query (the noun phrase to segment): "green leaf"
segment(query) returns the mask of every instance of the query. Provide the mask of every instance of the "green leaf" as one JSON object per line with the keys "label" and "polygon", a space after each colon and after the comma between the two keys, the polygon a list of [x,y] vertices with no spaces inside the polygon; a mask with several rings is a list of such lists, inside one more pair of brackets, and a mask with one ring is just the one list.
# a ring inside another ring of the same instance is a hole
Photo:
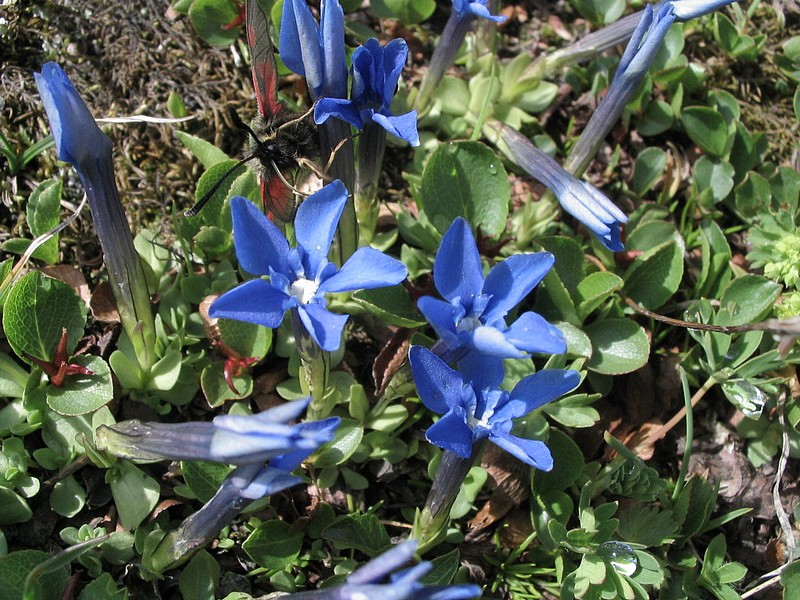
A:
{"label": "green leaf", "polygon": [[108,364],[101,357],[89,355],[82,355],[72,358],[70,363],[80,365],[91,371],[92,375],[83,375],[79,374],[68,376],[61,387],[56,387],[51,384],[46,387],[47,401],[48,406],[57,413],[67,416],[73,416],[85,414],[95,411],[112,400],[113,396],[113,384]]}
{"label": "green leaf", "polygon": [[724,200],[733,189],[735,171],[733,166],[723,159],[700,156],[693,168],[693,180],[692,184],[694,192],[708,208]]}
{"label": "green leaf", "polygon": [[399,327],[413,328],[423,326],[426,322],[420,319],[420,314],[416,309],[403,285],[397,285],[369,290],[361,290],[355,293],[351,298],[368,312],[380,319],[382,323]]}
{"label": "green leaf", "polygon": [[651,189],[662,175],[667,165],[668,156],[666,152],[660,148],[656,147],[648,147],[637,156],[634,167],[631,184],[631,188],[638,196],[642,196]]}
{"label": "green leaf", "polygon": [[663,133],[671,128],[675,120],[675,109],[669,104],[660,100],[649,102],[645,110],[644,117],[637,123],[636,130],[641,136],[654,136]]}
{"label": "green leaf", "polygon": [[650,350],[650,343],[647,335],[643,328],[631,320],[623,318],[616,318],[598,321],[586,327],[585,332],[592,341],[593,355],[586,365],[588,369],[599,373],[613,375],[635,371],[647,362]]}
{"label": "green leaf", "polygon": [[[10,525],[18,523],[24,523],[31,519],[33,513],[24,498],[11,489],[6,487],[0,486],[0,526]],[[4,589],[1,584],[0,589]]]}
{"label": "green leaf", "polygon": [[577,305],[576,310],[578,316],[582,321],[615,292],[622,287],[623,283],[622,279],[618,276],[612,273],[605,271],[592,273],[588,276],[578,285],[575,296],[575,300]]}
{"label": "green leaf", "polygon": [[533,486],[534,490],[538,494],[550,491],[560,491],[565,490],[578,480],[583,472],[584,465],[583,454],[575,442],[568,436],[559,430],[551,428],[547,440],[547,445],[553,456],[557,458],[551,471],[547,472],[538,470],[534,471]]}
{"label": "green leaf", "polygon": [[217,319],[217,326],[221,340],[230,348],[234,350],[244,357],[263,358],[268,352],[272,342],[273,330],[260,325],[229,319]]}
{"label": "green leaf", "polygon": [[782,571],[780,577],[780,581],[784,589],[784,598],[795,598],[800,597],[800,562],[796,561],[787,565]]}
{"label": "green leaf", "polygon": [[86,317],[86,309],[80,298],[70,286],[55,279],[47,277],[38,271],[32,271],[21,278],[8,293],[3,313],[3,327],[11,347],[19,357],[27,361],[26,354],[44,361],[51,361],[62,334],[62,328],[66,328],[68,334],[67,353],[72,352],[83,333]]}
{"label": "green leaf", "polygon": [[228,46],[238,38],[240,33],[240,28],[224,29],[238,17],[237,5],[230,2],[218,2],[214,0],[195,0],[189,9],[188,13],[191,21],[199,36],[212,46],[223,47]]}
{"label": "green leaf", "polygon": [[575,394],[544,405],[544,412],[553,419],[566,427],[583,428],[592,426],[600,420],[600,416],[596,409],[590,405],[597,399],[598,395]]}
{"label": "green leaf", "polygon": [[431,560],[432,568],[419,582],[425,585],[438,586],[445,586],[450,584],[454,577],[460,566],[460,555],[458,549],[454,549],[449,552]]}
{"label": "green leaf", "polygon": [[0,353],[0,397],[7,398],[22,398],[28,380],[29,374],[16,363],[11,357],[4,353]]}
{"label": "green leaf", "polygon": [[175,118],[184,118],[188,114],[185,103],[179,94],[171,90],[166,102],[168,112]]}
{"label": "green leaf", "polygon": [[668,510],[659,511],[656,507],[636,503],[624,506],[619,513],[619,526],[618,530],[622,539],[629,543],[639,544],[649,547],[658,547],[673,541],[678,525],[674,520],[672,511]]}
{"label": "green leaf", "polygon": [[706,220],[700,225],[702,257],[701,270],[695,287],[696,297],[717,298],[720,292],[728,285],[731,276],[730,261],[732,254],[724,233],[716,222],[711,220]]}
{"label": "green leaf", "polygon": [[183,570],[180,576],[178,584],[183,600],[215,600],[221,569],[219,563],[207,552],[203,550],[196,555]]}
{"label": "green leaf", "polygon": [[223,464],[203,461],[181,461],[181,471],[185,481],[197,498],[202,502],[208,502],[215,494],[224,480],[232,471],[231,467]]}
{"label": "green leaf", "polygon": [[[23,592],[28,574],[38,565],[51,558],[49,554],[36,550],[23,550],[10,553],[0,559],[0,590],[2,590],[4,600],[23,600]],[[69,580],[69,572],[65,569],[60,569],[55,572],[40,578],[34,589],[37,599],[61,598]]]}
{"label": "green leaf", "polygon": [[370,5],[371,11],[378,17],[388,19],[396,19],[406,25],[414,25],[422,22],[428,19],[433,13],[436,7],[435,0],[373,0]]}
{"label": "green leaf", "polygon": [[182,354],[177,350],[168,350],[153,366],[149,374],[149,380],[145,388],[150,391],[168,391],[172,390],[179,378],[182,366]]}
{"label": "green leaf", "polygon": [[355,452],[361,442],[363,435],[363,426],[355,420],[349,419],[343,419],[337,428],[332,441],[324,445],[314,454],[309,458],[309,462],[313,463],[317,468],[322,468],[335,466],[343,463]]}
{"label": "green leaf", "polygon": [[56,483],[50,496],[50,507],[58,514],[65,517],[72,517],[78,514],[84,507],[86,500],[86,492],[73,476],[69,475]]}
{"label": "green leaf", "polygon": [[423,173],[419,199],[429,219],[439,232],[444,234],[459,215],[472,224],[480,224],[481,232],[491,237],[497,237],[505,230],[510,190],[507,174],[498,156],[485,145],[477,142],[455,142],[440,145],[429,159]]}
{"label": "green leaf", "polygon": [[127,588],[119,588],[112,576],[108,573],[102,573],[98,578],[92,581],[85,586],[78,596],[78,600],[128,600],[128,592]]}
{"label": "green leaf", "polygon": [[728,125],[722,114],[712,108],[695,106],[684,108],[681,114],[681,120],[687,134],[693,142],[708,154],[719,157],[725,154],[729,142]]}
{"label": "green leaf", "polygon": [[575,239],[562,236],[543,237],[540,241],[543,248],[554,255],[555,259],[554,270],[569,293],[574,296],[578,287],[585,277],[585,265],[586,261],[583,250],[580,245]]}
{"label": "green leaf", "polygon": [[231,390],[224,378],[224,364],[221,362],[215,362],[205,367],[201,374],[200,384],[207,401],[210,406],[217,407],[228,401],[240,399],[247,397],[252,394],[253,388],[253,379],[249,374],[245,374],[231,377],[238,394]]}
{"label": "green leaf", "polygon": [[772,281],[756,275],[748,274],[731,281],[720,299],[720,312],[715,322],[720,325],[739,325],[759,321],[769,313],[781,292],[781,286]]}
{"label": "green leaf", "polygon": [[230,157],[221,150],[212,144],[202,139],[181,131],[175,132],[182,144],[187,147],[202,164],[204,168],[208,169],[212,166],[223,161],[230,160]]}
{"label": "green leaf", "polygon": [[[60,204],[63,186],[61,180],[52,179],[44,182],[38,186],[30,196],[27,206],[27,221],[33,239],[49,231],[58,225],[60,221]],[[57,262],[59,257],[58,242],[59,237],[56,233],[34,251],[33,257],[52,265]]]}
{"label": "green leaf", "polygon": [[656,309],[669,300],[679,287],[683,274],[683,256],[684,246],[682,238],[671,224],[661,221],[649,221],[637,226],[627,241],[627,249],[642,251],[624,273],[625,291],[632,299],[649,309]]}
{"label": "green leaf", "polygon": [[125,460],[120,460],[106,476],[109,483],[122,526],[128,530],[134,529],[147,517],[157,504],[160,494],[160,487],[158,482],[131,463]]}
{"label": "green leaf", "polygon": [[376,515],[370,514],[350,514],[338,518],[322,532],[322,537],[332,542],[338,549],[355,549],[363,552],[371,557],[376,556],[392,544],[388,534]]}

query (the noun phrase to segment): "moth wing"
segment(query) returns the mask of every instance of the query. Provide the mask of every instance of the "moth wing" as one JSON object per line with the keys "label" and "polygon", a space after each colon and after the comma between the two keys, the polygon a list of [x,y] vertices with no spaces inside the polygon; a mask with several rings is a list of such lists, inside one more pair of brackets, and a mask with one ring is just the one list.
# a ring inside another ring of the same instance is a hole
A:
{"label": "moth wing", "polygon": [[261,180],[261,194],[265,210],[272,220],[277,220],[283,223],[291,222],[294,216],[298,203],[294,191],[290,188],[275,174],[267,180]]}
{"label": "moth wing", "polygon": [[260,114],[265,118],[276,114],[284,108],[278,100],[277,92],[278,76],[273,44],[270,37],[269,20],[267,15],[257,0],[247,0],[246,7],[246,32],[251,55],[253,82]]}

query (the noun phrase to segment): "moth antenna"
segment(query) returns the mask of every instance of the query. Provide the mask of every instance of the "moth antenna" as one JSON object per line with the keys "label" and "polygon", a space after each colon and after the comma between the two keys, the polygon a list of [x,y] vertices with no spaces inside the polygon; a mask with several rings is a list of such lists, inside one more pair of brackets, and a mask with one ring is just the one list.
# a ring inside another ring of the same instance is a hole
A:
{"label": "moth antenna", "polygon": [[233,108],[229,108],[229,115],[234,123],[234,126],[238,129],[245,131],[249,135],[257,142],[259,142],[258,138],[254,132],[251,127],[244,122],[239,115]]}
{"label": "moth antenna", "polygon": [[316,101],[306,112],[292,120],[285,123],[281,125],[278,129],[279,130],[298,123],[301,122],[310,116],[314,110],[316,106]]}
{"label": "moth antenna", "polygon": [[254,158],[255,158],[255,154],[240,160],[232,167],[219,179],[215,183],[209,191],[189,209],[184,212],[184,216],[189,217],[195,217],[199,212],[221,186],[230,176],[234,171]]}

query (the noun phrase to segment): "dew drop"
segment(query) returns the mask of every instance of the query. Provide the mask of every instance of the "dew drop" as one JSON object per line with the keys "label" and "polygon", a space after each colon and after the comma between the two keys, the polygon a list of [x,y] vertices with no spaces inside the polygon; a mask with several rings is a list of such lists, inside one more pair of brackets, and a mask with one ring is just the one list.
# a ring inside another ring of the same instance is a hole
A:
{"label": "dew drop", "polygon": [[637,557],[633,549],[628,545],[622,542],[616,541],[609,541],[600,545],[597,550],[597,554],[606,562],[618,573],[628,576],[632,576],[637,570],[639,566]]}

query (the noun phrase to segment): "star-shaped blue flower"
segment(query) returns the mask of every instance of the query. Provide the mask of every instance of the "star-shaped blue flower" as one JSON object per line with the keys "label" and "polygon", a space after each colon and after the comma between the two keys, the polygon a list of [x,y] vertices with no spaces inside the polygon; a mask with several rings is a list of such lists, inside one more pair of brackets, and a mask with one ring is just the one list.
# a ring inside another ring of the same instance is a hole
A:
{"label": "star-shaped blue flower", "polygon": [[463,377],[429,350],[420,346],[413,346],[408,355],[420,399],[430,411],[444,415],[426,431],[426,438],[433,444],[466,459],[470,458],[475,444],[486,438],[522,461],[540,470],[549,471],[553,465],[552,455],[544,442],[520,438],[511,434],[514,418],[521,417],[575,388],[580,382],[579,372],[569,370],[544,370],[524,378],[510,392],[497,388],[503,379],[502,365],[489,361],[482,368],[472,369]]}
{"label": "star-shaped blue flower", "polygon": [[275,328],[279,326],[287,309],[295,310],[306,329],[322,350],[331,352],[338,349],[347,316],[328,312],[325,294],[383,287],[397,284],[407,277],[406,268],[401,262],[369,247],[360,247],[340,269],[327,259],[335,231],[349,193],[338,179],[307,198],[298,209],[294,224],[297,247],[291,247],[285,236],[253,203],[242,197],[234,197],[231,201],[235,249],[242,268],[249,273],[269,277],[269,281],[259,278],[248,281],[223,295],[212,304],[209,313],[211,317],[233,319]]}
{"label": "star-shaped blue flower", "polygon": [[460,358],[470,350],[500,358],[519,358],[531,353],[559,354],[566,351],[566,343],[561,332],[535,312],[525,312],[508,328],[504,318],[542,279],[554,264],[554,257],[548,252],[517,254],[496,264],[484,278],[479,252],[469,225],[464,219],[458,217],[444,235],[434,261],[433,275],[435,284],[444,301],[426,295],[418,300],[418,307],[447,347],[448,362]]}
{"label": "star-shaped blue flower", "polygon": [[385,47],[381,46],[377,39],[372,38],[354,51],[352,58],[352,84],[351,99],[325,97],[318,102],[315,109],[315,122],[320,125],[330,117],[336,117],[349,123],[361,131],[368,122],[375,122],[392,134],[407,141],[412,146],[419,146],[419,136],[417,130],[417,114],[415,110],[397,117],[391,113],[391,106],[400,75],[407,59],[408,49],[406,42],[401,39],[392,40]]}

